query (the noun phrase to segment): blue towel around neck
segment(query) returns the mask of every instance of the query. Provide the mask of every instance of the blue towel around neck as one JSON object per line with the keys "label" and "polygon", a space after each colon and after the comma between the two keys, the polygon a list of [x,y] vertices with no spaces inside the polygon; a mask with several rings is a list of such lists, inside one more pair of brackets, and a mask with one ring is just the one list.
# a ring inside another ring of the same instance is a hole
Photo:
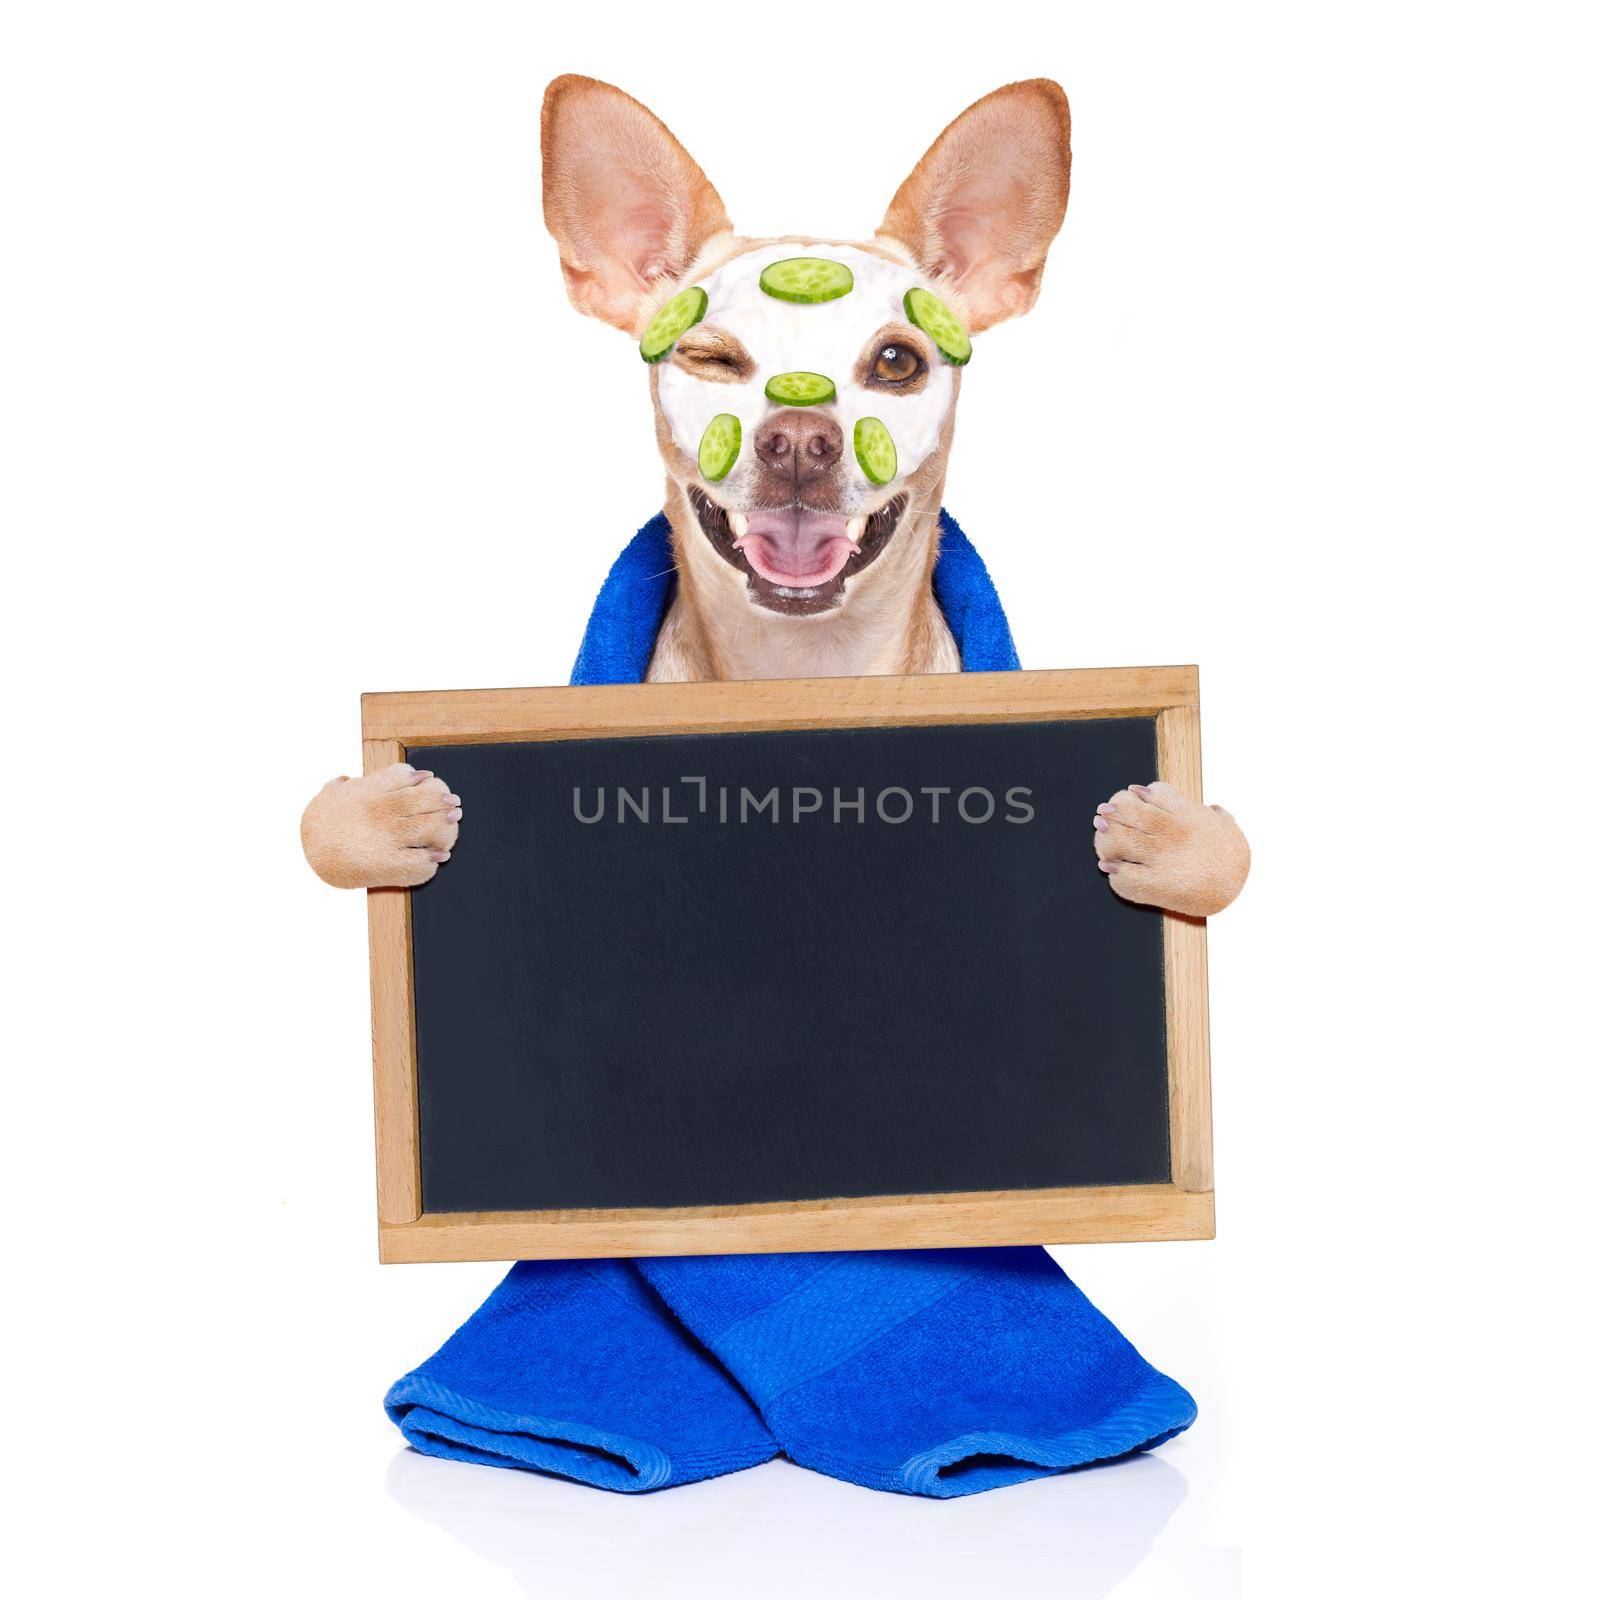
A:
{"label": "blue towel around neck", "polygon": [[[573,685],[628,684],[644,681],[658,634],[677,586],[668,518],[660,512],[640,529],[613,564],[594,604],[570,679]],[[1003,608],[984,563],[967,536],[947,511],[940,511],[940,549],[933,576],[934,591],[961,654],[962,669],[967,672],[1017,670],[1020,664]]]}
{"label": "blue towel around neck", "polygon": [[[1124,1456],[1163,1443],[1195,1420],[1195,1403],[1182,1387],[1150,1366],[1041,1248],[662,1258],[603,1262],[518,1263],[479,1311],[438,1352],[391,1388],[385,1404],[413,1448],[454,1459],[542,1470],[619,1491],[656,1489],[732,1471],[782,1453],[802,1466],[867,1487],[940,1498],[965,1495]],[[641,682],[674,589],[667,519],[658,515],[638,533],[612,567],[594,607],[571,679],[574,684]],[[1002,607],[982,560],[954,520],[943,512],[934,587],[967,671],[1016,669],[1019,663]]]}

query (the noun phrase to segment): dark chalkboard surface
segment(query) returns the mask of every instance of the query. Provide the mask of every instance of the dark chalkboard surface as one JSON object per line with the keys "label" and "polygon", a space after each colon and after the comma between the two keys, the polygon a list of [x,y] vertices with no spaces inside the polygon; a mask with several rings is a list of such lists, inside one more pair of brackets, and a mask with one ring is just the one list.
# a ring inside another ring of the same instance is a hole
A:
{"label": "dark chalkboard surface", "polygon": [[1099,719],[412,746],[406,759],[441,773],[463,798],[467,819],[451,863],[411,899],[421,1203],[424,1213],[721,1205],[857,1196],[1167,1183],[1171,1175],[1162,916],[1118,901],[1096,866],[1090,821],[1099,800],[1158,771],[1153,716]]}

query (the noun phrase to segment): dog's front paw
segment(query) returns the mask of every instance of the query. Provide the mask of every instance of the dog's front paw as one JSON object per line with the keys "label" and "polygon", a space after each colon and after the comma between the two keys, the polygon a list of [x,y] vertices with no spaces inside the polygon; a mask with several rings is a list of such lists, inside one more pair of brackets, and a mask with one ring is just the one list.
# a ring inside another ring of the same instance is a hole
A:
{"label": "dog's front paw", "polygon": [[441,778],[401,763],[355,779],[335,778],[312,799],[301,819],[301,839],[307,861],[322,880],[341,888],[415,887],[430,880],[448,858],[457,838],[462,804]]}
{"label": "dog's front paw", "polygon": [[1208,917],[1225,908],[1240,892],[1250,869],[1250,849],[1234,818],[1219,806],[1203,806],[1163,781],[1122,789],[1098,807],[1094,821],[1096,850],[1101,870],[1109,875],[1111,887],[1123,899],[1197,917]]}

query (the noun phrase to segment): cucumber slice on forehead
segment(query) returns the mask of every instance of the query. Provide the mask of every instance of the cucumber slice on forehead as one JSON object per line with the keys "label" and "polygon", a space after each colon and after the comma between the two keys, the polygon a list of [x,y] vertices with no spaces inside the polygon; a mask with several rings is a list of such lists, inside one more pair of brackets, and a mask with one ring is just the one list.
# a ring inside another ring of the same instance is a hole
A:
{"label": "cucumber slice on forehead", "polygon": [[886,485],[896,477],[898,471],[897,452],[892,437],[884,423],[876,417],[864,417],[857,421],[854,431],[854,447],[857,460],[865,476],[875,485]]}
{"label": "cucumber slice on forehead", "polygon": [[726,477],[736,463],[741,449],[742,429],[738,417],[732,414],[719,414],[713,418],[704,431],[698,450],[698,466],[704,477],[711,482],[717,482]]}
{"label": "cucumber slice on forehead", "polygon": [[692,286],[679,292],[666,301],[647,326],[639,346],[642,359],[648,363],[658,362],[670,352],[678,340],[704,317],[708,302],[706,291],[698,286]]}
{"label": "cucumber slice on forehead", "polygon": [[776,375],[766,383],[765,392],[767,398],[777,404],[788,406],[808,406],[826,403],[835,397],[836,389],[832,380],[818,372],[796,371]]}
{"label": "cucumber slice on forehead", "polygon": [[770,264],[760,273],[759,285],[768,295],[786,301],[805,304],[826,302],[849,294],[853,287],[853,274],[850,268],[842,263],[821,258],[793,257]]}
{"label": "cucumber slice on forehead", "polygon": [[958,366],[967,364],[972,354],[972,343],[961,323],[940,299],[924,288],[914,287],[906,293],[903,304],[908,320],[927,334],[948,362]]}

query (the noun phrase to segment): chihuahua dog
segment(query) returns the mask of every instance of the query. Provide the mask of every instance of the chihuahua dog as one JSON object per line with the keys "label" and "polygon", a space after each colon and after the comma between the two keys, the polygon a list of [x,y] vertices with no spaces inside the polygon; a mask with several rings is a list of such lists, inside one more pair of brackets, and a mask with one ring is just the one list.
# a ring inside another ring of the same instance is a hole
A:
{"label": "chihuahua dog", "polygon": [[[548,86],[542,112],[544,214],[574,306],[637,337],[648,368],[677,574],[676,593],[653,650],[651,682],[959,671],[960,657],[932,588],[944,478],[970,336],[1031,309],[1069,197],[1070,119],[1065,93],[1049,79],[1010,84],[975,103],[944,130],[894,196],[874,238],[861,241],[736,236],[717,192],[675,137],[648,109],[612,85],[567,75]],[[1119,789],[1090,818],[1100,866],[1122,898],[1197,917],[1217,913],[1239,893],[1249,869],[1249,847],[1231,815],[1158,781]],[[321,878],[340,887],[419,886],[450,859],[463,806],[442,778],[401,764],[357,779],[336,778],[311,800],[301,824],[306,857]]]}

